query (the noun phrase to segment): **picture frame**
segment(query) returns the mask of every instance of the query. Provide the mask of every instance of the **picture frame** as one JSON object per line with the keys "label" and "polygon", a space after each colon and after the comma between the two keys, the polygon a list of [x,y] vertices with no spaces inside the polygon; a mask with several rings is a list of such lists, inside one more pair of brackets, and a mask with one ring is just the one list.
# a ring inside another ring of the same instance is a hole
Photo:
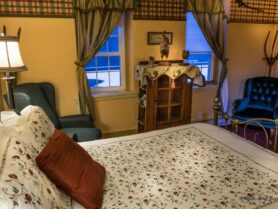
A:
{"label": "picture frame", "polygon": [[[162,32],[148,32],[147,35],[147,41],[148,45],[158,45],[160,44],[160,40],[162,35]],[[166,36],[167,38],[168,36],[169,42],[170,46],[172,44],[173,34],[172,32],[165,32]]]}

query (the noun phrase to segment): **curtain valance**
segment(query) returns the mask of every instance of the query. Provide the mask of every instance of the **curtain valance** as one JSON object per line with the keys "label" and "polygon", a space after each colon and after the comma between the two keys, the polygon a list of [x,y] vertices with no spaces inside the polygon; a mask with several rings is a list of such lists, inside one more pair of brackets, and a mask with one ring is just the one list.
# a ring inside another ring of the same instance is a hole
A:
{"label": "curtain valance", "polygon": [[222,13],[224,14],[223,0],[189,0],[185,0],[185,3],[186,11],[190,12],[199,13],[204,13],[213,14]]}
{"label": "curtain valance", "polygon": [[102,9],[109,10],[122,10],[120,11],[127,10],[132,10],[135,8],[136,4],[136,0],[112,0],[114,1],[108,0],[86,0],[82,1],[77,1],[75,9],[78,9],[85,12],[90,11]]}

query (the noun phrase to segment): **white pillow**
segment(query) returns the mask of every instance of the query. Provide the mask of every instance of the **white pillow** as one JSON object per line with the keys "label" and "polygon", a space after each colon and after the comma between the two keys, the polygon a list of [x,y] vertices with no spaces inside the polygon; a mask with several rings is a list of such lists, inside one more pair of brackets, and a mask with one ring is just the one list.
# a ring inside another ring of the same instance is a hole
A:
{"label": "white pillow", "polygon": [[0,119],[1,119],[0,126],[11,126],[9,127],[17,126],[17,121],[19,117],[19,115],[14,111],[3,111],[1,112],[0,113],[1,114]]}
{"label": "white pillow", "polygon": [[29,146],[33,147],[38,155],[43,148],[44,148],[48,141],[49,137],[53,135],[55,128],[53,124],[45,113],[40,107],[36,106],[28,106],[22,110],[20,116],[17,121],[17,126],[16,128],[23,137],[22,138],[23,142]]}
{"label": "white pillow", "polygon": [[70,198],[58,189],[44,174],[37,166],[34,160],[36,155],[30,147],[23,142],[24,140],[20,134],[14,136],[14,131],[11,136],[9,133],[12,130],[8,127],[0,127],[1,144],[0,151],[0,201],[1,209],[19,208],[30,209],[58,208],[63,209],[71,208],[71,203]]}

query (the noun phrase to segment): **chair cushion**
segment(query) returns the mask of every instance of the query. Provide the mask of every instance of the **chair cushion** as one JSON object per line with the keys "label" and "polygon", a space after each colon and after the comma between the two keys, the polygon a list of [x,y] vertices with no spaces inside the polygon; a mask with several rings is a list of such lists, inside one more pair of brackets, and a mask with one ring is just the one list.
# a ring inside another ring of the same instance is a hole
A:
{"label": "chair cushion", "polygon": [[241,111],[235,112],[234,115],[237,116],[238,116],[246,118],[266,118],[273,119],[273,111],[269,111],[264,109],[254,108],[246,108]]}
{"label": "chair cushion", "polygon": [[258,108],[266,109],[271,110],[276,106],[278,94],[278,80],[277,78],[267,77],[256,77],[251,79],[252,83],[250,91],[249,100],[249,106],[258,106]]}
{"label": "chair cushion", "polygon": [[39,85],[35,83],[28,83],[24,84],[21,84],[15,87],[14,90],[15,108],[17,112],[19,112],[25,107],[28,105],[32,105],[41,107],[45,112],[48,116],[56,128],[59,128],[60,126],[58,119],[58,117],[49,104],[41,89]]}
{"label": "chair cushion", "polygon": [[39,166],[45,173],[58,187],[62,189],[70,196],[86,208],[94,209],[98,209],[101,207],[103,196],[103,190],[105,175],[105,168],[91,158],[91,157],[82,147],[72,140],[61,130],[55,130],[54,135],[50,139],[48,143],[36,159]]}
{"label": "chair cushion", "polygon": [[68,136],[74,136],[72,135],[76,134],[78,143],[79,142],[90,141],[98,139],[102,138],[101,137],[101,131],[99,129],[95,128],[83,128],[77,127],[79,128],[65,128],[60,130],[64,131]]}

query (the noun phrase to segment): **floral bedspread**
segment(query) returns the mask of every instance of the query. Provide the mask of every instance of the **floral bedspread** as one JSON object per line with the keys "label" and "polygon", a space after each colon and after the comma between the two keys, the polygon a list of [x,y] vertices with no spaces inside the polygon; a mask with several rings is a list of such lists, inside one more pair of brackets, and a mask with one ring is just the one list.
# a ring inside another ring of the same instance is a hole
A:
{"label": "floral bedspread", "polygon": [[89,147],[85,147],[92,157],[99,162],[105,167],[107,172],[106,177],[104,200],[102,208],[105,209],[119,208],[124,209],[184,209],[207,208],[215,209],[218,208],[262,208],[278,201],[278,173],[265,167],[226,145],[217,139],[210,136],[197,127],[191,127],[173,131],[170,130],[161,134],[145,137],[137,134],[135,138],[118,142],[113,142]]}

